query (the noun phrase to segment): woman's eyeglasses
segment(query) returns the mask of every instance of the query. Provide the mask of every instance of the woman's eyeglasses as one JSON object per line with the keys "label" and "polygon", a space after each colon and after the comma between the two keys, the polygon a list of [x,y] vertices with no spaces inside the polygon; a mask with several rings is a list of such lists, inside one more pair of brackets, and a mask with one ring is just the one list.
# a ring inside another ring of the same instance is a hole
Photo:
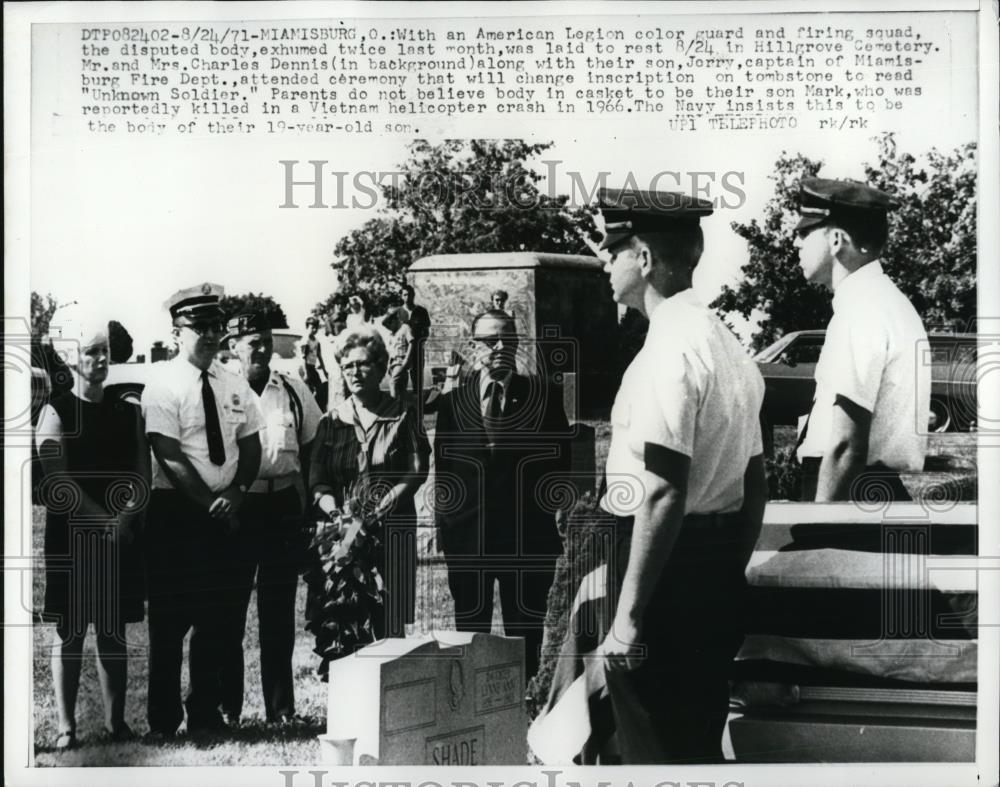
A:
{"label": "woman's eyeglasses", "polygon": [[350,362],[341,365],[341,369],[346,372],[358,371],[367,373],[373,368],[374,364],[370,362]]}

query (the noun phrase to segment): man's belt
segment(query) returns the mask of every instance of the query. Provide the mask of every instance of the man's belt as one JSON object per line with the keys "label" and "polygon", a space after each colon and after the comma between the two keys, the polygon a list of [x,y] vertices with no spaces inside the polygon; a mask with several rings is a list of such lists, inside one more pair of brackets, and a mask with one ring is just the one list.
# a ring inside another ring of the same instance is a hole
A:
{"label": "man's belt", "polygon": [[[682,522],[682,529],[696,529],[703,530],[733,527],[739,525],[741,513],[739,510],[734,512],[696,513],[690,513],[685,515]],[[634,516],[628,516],[624,517],[615,515],[616,525],[621,528],[631,529],[634,525]]]}
{"label": "man's belt", "polygon": [[271,479],[257,479],[248,489],[248,493],[255,494],[269,494],[281,491],[294,486],[296,481],[296,474],[290,474],[288,475]]}

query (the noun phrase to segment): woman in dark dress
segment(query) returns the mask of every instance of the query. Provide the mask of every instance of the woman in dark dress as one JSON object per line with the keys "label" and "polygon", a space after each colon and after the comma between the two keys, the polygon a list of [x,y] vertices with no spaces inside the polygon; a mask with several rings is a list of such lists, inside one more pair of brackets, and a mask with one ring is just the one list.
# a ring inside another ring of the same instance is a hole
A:
{"label": "woman in dark dress", "polygon": [[136,406],[104,395],[103,384],[108,372],[109,352],[107,323],[76,330],[69,360],[73,375],[73,389],[55,396],[44,409],[37,428],[37,443],[45,476],[39,491],[46,507],[45,548],[46,583],[43,619],[56,622],[51,661],[58,716],[57,749],[73,748],[77,743],[75,709],[82,664],[82,647],[89,625],[94,624],[98,658],[97,666],[105,712],[105,737],[115,741],[134,737],[124,718],[127,675],[126,624],[143,620],[142,563],[135,544],[139,513],[148,494],[149,462]]}
{"label": "woman in dark dress", "polygon": [[389,363],[385,345],[377,329],[366,326],[349,329],[339,337],[335,355],[350,395],[320,421],[310,464],[309,488],[318,524],[305,577],[309,590],[306,628],[317,636],[316,652],[324,658],[319,673],[325,676],[328,662],[384,637],[405,635],[405,624],[414,621],[416,561],[414,492],[426,480],[430,447],[416,412],[379,389]]}

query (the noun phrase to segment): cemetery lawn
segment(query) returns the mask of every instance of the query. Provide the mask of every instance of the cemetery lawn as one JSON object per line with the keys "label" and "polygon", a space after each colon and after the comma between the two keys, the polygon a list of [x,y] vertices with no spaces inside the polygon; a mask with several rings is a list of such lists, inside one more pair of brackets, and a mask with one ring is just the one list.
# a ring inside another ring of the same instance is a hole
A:
{"label": "cemetery lawn", "polygon": [[[33,723],[36,766],[197,765],[215,766],[232,765],[267,766],[317,764],[320,751],[315,737],[325,730],[328,687],[314,672],[320,660],[312,652],[313,640],[304,629],[305,586],[300,583],[296,609],[297,635],[293,662],[297,712],[312,719],[310,724],[287,730],[266,727],[260,690],[259,645],[255,595],[251,600],[245,641],[246,691],[242,726],[224,736],[195,740],[182,733],[170,744],[101,744],[97,739],[103,727],[103,713],[96,672],[93,633],[88,636],[77,707],[77,732],[81,747],[70,752],[56,752],[52,746],[58,730],[49,660],[50,624],[33,628]],[[453,628],[453,606],[440,557],[433,557],[418,568],[416,622],[409,633],[413,635]],[[927,478],[962,479],[975,491],[976,444],[975,433],[931,436]],[[130,652],[126,720],[137,734],[145,734],[147,673],[145,650],[148,639],[147,622],[129,625],[127,634]],[[611,428],[606,421],[587,421],[596,431],[596,468],[604,468]],[[35,557],[41,558],[45,510],[36,506],[33,510],[32,540]],[[776,449],[794,447],[795,437],[793,428],[775,433]],[[429,527],[421,533],[421,554],[437,556]],[[42,572],[37,572],[32,590],[35,607],[41,607],[44,585]],[[494,633],[500,633],[498,609],[494,609]],[[182,681],[184,693],[187,685],[186,653]]]}

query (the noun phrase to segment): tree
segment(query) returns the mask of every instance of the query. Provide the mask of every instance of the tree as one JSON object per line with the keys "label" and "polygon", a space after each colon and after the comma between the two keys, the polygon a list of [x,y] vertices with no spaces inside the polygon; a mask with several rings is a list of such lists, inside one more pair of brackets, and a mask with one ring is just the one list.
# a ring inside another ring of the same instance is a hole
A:
{"label": "tree", "polygon": [[225,295],[219,301],[226,320],[241,313],[254,312],[261,312],[267,315],[272,328],[279,329],[289,328],[287,318],[280,305],[269,295],[249,293],[241,295]]}
{"label": "tree", "polygon": [[43,296],[32,290],[30,302],[31,336],[36,341],[48,333],[50,322],[59,305],[57,300],[50,294]]}
{"label": "tree", "polygon": [[[931,149],[921,167],[914,156],[899,151],[892,133],[877,138],[878,164],[865,164],[866,182],[893,195],[901,206],[889,216],[889,242],[881,257],[886,272],[913,304],[928,328],[962,329],[975,317],[976,233],[976,143],[968,143],[947,155]],[[816,175],[823,164],[803,156],[783,154],[774,165],[775,195],[766,206],[762,223],[732,224],[733,230],[749,243],[749,261],[742,267],[743,281],[735,287],[726,286],[712,305],[723,315],[737,313],[750,321],[760,318],[750,343],[756,351],[790,331],[825,327],[832,314],[830,293],[823,288],[806,283],[798,267],[798,254],[793,245],[799,179]]]}
{"label": "tree", "polygon": [[110,363],[125,363],[131,358],[134,349],[133,342],[133,338],[124,326],[116,320],[111,320],[109,323],[109,341]]}
{"label": "tree", "polygon": [[409,158],[401,168],[402,176],[382,187],[382,205],[377,216],[342,239],[334,249],[336,259],[332,264],[339,281],[338,293],[315,307],[312,313],[323,316],[345,305],[349,295],[361,295],[375,314],[396,303],[398,286],[405,281],[405,270],[416,260],[430,254],[519,251],[524,250],[557,253],[588,253],[577,228],[594,227],[587,210],[569,210],[567,196],[551,196],[537,187],[543,176],[529,167],[527,162],[552,146],[516,140],[452,140],[434,145],[422,140],[411,143]]}

